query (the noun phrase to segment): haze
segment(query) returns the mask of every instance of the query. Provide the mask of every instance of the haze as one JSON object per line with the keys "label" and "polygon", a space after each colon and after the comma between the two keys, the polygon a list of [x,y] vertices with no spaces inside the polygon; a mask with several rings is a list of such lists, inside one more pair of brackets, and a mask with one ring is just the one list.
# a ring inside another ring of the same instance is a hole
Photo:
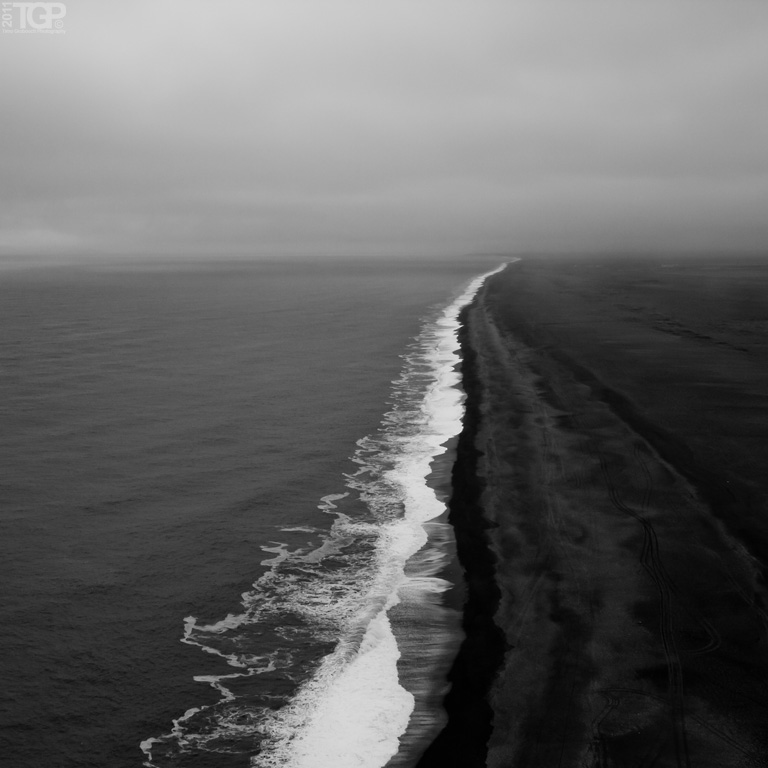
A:
{"label": "haze", "polygon": [[768,240],[768,76],[768,4],[761,2],[366,2],[108,2],[68,1],[64,35],[4,34],[0,39],[3,94],[0,152],[0,255],[12,258],[74,254],[196,254],[215,255],[434,254],[491,251],[764,249]]}

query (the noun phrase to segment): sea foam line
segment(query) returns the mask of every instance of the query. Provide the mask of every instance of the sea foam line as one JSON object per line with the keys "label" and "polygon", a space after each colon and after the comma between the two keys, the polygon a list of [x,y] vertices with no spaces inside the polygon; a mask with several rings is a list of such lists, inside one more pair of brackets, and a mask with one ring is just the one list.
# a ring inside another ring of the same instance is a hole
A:
{"label": "sea foam line", "polygon": [[[386,427],[378,438],[361,440],[355,459],[362,467],[349,480],[349,487],[357,489],[377,518],[385,521],[377,549],[377,577],[369,595],[380,607],[368,621],[363,641],[355,652],[347,657],[344,639],[289,706],[278,712],[276,729],[283,737],[251,762],[254,768],[382,768],[396,753],[414,707],[414,697],[400,685],[396,668],[400,653],[386,613],[407,593],[409,602],[428,601],[448,587],[445,581],[432,575],[443,565],[439,558],[425,560],[426,567],[415,575],[405,576],[406,565],[428,542],[424,524],[444,514],[446,508],[428,484],[432,461],[444,451],[446,442],[459,434],[462,426],[464,394],[460,389],[458,329],[460,310],[470,302],[487,277],[503,269],[505,264],[474,279],[436,320],[425,324],[405,362],[402,375],[394,384],[394,406],[384,419]],[[401,516],[390,517],[395,499],[402,510]],[[414,380],[421,378],[422,386],[414,386]]]}
{"label": "sea foam line", "polygon": [[[241,671],[226,675],[197,676],[220,692],[222,706],[194,708],[175,721],[171,734],[142,742],[146,766],[156,766],[152,753],[174,741],[180,753],[196,749],[220,748],[225,740],[245,742],[261,749],[251,763],[256,768],[381,768],[396,752],[414,707],[414,696],[399,684],[397,666],[400,653],[387,613],[403,599],[410,603],[431,602],[450,585],[436,576],[444,561],[437,555],[418,558],[419,569],[406,575],[406,566],[428,541],[426,525],[447,510],[428,483],[432,462],[461,430],[464,395],[459,386],[459,314],[489,276],[501,270],[503,266],[474,278],[437,318],[426,322],[405,356],[401,376],[393,382],[391,410],[384,416],[380,433],[361,439],[352,459],[360,468],[346,480],[348,489],[357,491],[371,513],[368,520],[353,520],[335,509],[343,494],[325,496],[320,508],[336,516],[334,524],[318,549],[292,552],[279,543],[265,549],[274,555],[270,570],[242,597],[244,612],[209,625],[199,625],[193,617],[186,618],[184,641],[219,656]],[[279,648],[265,657],[238,651],[243,635],[269,612],[292,611],[319,636],[336,637],[336,644],[288,703],[277,710],[240,705],[228,686],[232,681],[291,666],[291,650]],[[333,576],[319,569],[325,556],[343,557],[348,567]]]}

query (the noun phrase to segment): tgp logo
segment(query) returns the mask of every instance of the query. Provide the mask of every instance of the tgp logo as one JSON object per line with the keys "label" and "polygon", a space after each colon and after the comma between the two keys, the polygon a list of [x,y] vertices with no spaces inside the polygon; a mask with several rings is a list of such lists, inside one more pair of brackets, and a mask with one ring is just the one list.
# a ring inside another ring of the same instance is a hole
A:
{"label": "tgp logo", "polygon": [[62,2],[13,2],[3,0],[2,5],[2,25],[3,33],[38,33],[59,34],[64,33],[64,24],[63,19],[66,15],[66,5]]}

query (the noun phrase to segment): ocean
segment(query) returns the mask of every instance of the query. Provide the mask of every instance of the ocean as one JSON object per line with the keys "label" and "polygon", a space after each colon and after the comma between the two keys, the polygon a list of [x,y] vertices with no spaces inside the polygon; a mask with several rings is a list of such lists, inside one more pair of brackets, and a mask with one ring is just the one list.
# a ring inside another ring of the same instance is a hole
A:
{"label": "ocean", "polygon": [[461,590],[445,513],[452,454],[462,415],[456,334],[458,310],[498,262],[331,260],[311,262],[123,261],[0,272],[0,454],[0,562],[3,596],[0,605],[0,752],[4,766],[26,767],[197,768],[261,766],[358,768],[411,765],[441,725],[446,673],[460,641]]}

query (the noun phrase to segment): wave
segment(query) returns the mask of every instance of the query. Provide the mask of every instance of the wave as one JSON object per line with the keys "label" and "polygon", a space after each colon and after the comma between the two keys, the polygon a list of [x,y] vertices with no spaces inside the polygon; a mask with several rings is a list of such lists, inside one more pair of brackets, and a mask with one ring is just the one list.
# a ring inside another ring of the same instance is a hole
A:
{"label": "wave", "polygon": [[[335,517],[328,533],[300,526],[294,529],[318,534],[320,546],[293,550],[281,541],[262,548],[274,556],[261,563],[270,569],[242,597],[242,612],[211,624],[199,624],[194,617],[186,617],[183,641],[224,659],[235,672],[194,678],[212,686],[222,697],[215,705],[190,709],[174,722],[170,733],[141,742],[147,768],[175,765],[186,755],[198,751],[253,754],[253,768],[381,768],[396,754],[420,696],[404,686],[398,668],[406,644],[409,652],[419,646],[419,626],[407,631],[408,618],[437,604],[451,584],[439,575],[449,559],[447,524],[439,521],[447,506],[429,482],[433,464],[461,430],[464,395],[460,388],[458,328],[459,313],[489,276],[501,270],[503,265],[472,280],[448,305],[427,320],[403,357],[402,374],[392,384],[390,406],[377,433],[359,440],[352,459],[359,469],[345,478],[346,493],[324,496],[318,508]],[[340,511],[340,502],[355,493],[365,506],[355,517]],[[399,628],[393,629],[393,614],[398,613]]]}

